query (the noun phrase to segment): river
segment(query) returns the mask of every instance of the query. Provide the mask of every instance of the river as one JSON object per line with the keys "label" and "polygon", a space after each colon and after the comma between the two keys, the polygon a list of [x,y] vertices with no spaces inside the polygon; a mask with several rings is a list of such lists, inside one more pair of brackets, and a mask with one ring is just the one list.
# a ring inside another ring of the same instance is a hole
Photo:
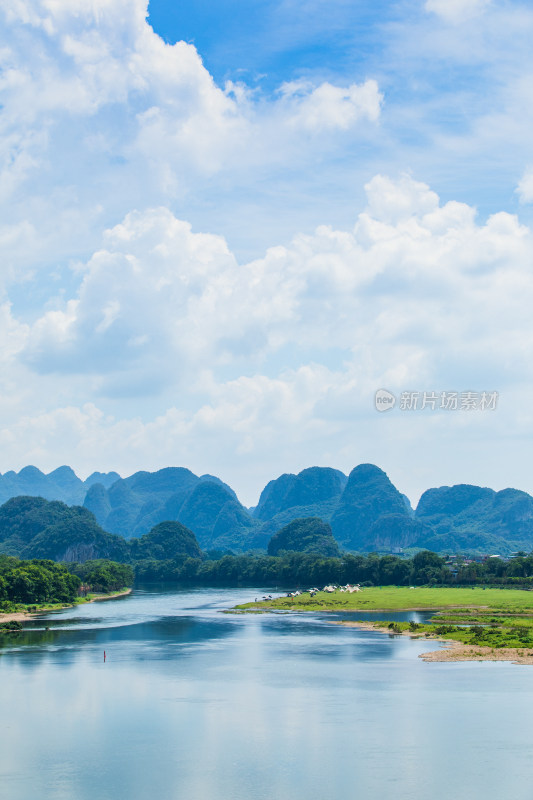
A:
{"label": "river", "polygon": [[533,768],[533,668],[503,663],[425,663],[417,656],[438,644],[332,625],[332,614],[293,614],[229,615],[220,611],[263,593],[251,589],[185,591],[137,590],[127,598],[91,604],[47,615],[30,624],[21,638],[9,637],[0,648],[0,795],[8,800],[332,800],[338,798],[413,800],[531,800]]}

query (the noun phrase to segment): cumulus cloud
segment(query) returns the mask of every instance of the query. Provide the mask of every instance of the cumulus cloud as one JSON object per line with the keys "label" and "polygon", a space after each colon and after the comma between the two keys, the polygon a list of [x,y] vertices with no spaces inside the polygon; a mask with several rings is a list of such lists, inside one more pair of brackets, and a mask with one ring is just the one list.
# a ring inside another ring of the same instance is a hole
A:
{"label": "cumulus cloud", "polygon": [[[262,468],[256,487],[271,477],[277,467],[296,469],[318,462],[349,468],[360,459],[386,463],[392,425],[399,450],[434,434],[461,446],[467,424],[482,438],[488,421],[373,420],[371,406],[375,388],[496,389],[515,398],[531,380],[532,230],[504,211],[480,219],[472,202],[442,202],[435,190],[408,175],[370,177],[386,157],[423,176],[477,158],[511,174],[508,162],[530,164],[529,82],[508,42],[528,53],[531,16],[521,7],[490,13],[476,31],[460,23],[482,14],[489,3],[479,0],[427,0],[422,18],[395,26],[398,38],[385,47],[383,73],[392,90],[386,105],[378,82],[355,75],[290,81],[268,95],[239,83],[216,84],[192,44],[165,44],[146,23],[147,0],[5,0],[0,10],[0,198],[2,202],[0,298],[2,455],[7,468],[33,462],[53,468],[55,458],[86,468],[156,468],[172,462],[222,474],[229,459],[248,476]],[[268,202],[297,236],[272,234],[259,258],[237,257],[220,232],[256,226],[266,241]],[[368,203],[352,224],[311,225],[303,212],[299,229],[291,214],[310,201],[334,222],[356,198],[363,173]],[[532,417],[522,403],[520,414],[502,413],[498,435],[524,439]],[[440,93],[443,61],[468,70],[461,91]],[[522,202],[532,202],[530,169],[516,189]],[[491,96],[492,117],[468,99]],[[491,75],[482,92],[472,73]],[[466,132],[447,124],[464,119]],[[269,202],[256,200],[262,190]]]}
{"label": "cumulus cloud", "polygon": [[[1,85],[4,124],[19,133],[19,145],[29,160],[37,151],[52,147],[59,136],[57,128],[61,123],[75,130],[77,118],[95,120],[100,146],[113,143],[113,154],[127,157],[136,146],[142,149],[143,141],[155,120],[166,121],[165,132],[172,136],[166,147],[167,153],[181,145],[183,157],[188,158],[187,149],[201,149],[198,139],[211,151],[218,139],[234,133],[234,124],[238,111],[237,104],[215,85],[194,47],[183,42],[167,46],[146,23],[147,0],[109,0],[91,3],[31,2],[13,0],[4,4],[3,11],[7,21],[5,44],[0,54],[3,70]],[[32,126],[44,122],[47,138],[44,143],[24,142]],[[94,138],[89,140],[95,147],[99,143]]]}
{"label": "cumulus cloud", "polygon": [[[290,245],[270,248],[261,259],[239,264],[222,237],[196,231],[165,208],[133,213],[105,233],[99,250],[81,268],[79,290],[29,325],[16,320],[8,306],[3,306],[0,327],[9,345],[3,352],[0,443],[10,467],[32,462],[49,469],[66,460],[87,473],[105,464],[125,474],[138,468],[156,469],[170,463],[187,465],[199,472],[216,472],[232,482],[252,503],[259,488],[281,468],[296,470],[317,462],[349,469],[359,461],[375,461],[400,477],[407,448],[411,466],[407,491],[427,488],[427,441],[431,441],[450,480],[481,481],[479,458],[490,464],[492,451],[507,459],[511,441],[523,440],[533,421],[531,397],[533,329],[529,310],[533,302],[533,235],[514,215],[501,212],[479,222],[473,207],[454,201],[443,203],[427,185],[406,175],[394,179],[378,174],[367,185],[368,204],[349,231],[320,226],[312,235],[296,235]],[[374,391],[382,386],[392,391],[499,391],[502,405],[494,414],[461,415],[393,413],[385,418],[373,410]],[[525,487],[517,471],[514,484]]]}
{"label": "cumulus cloud", "polygon": [[422,182],[416,181],[408,175],[403,175],[396,181],[387,176],[377,175],[365,186],[368,202],[368,215],[377,220],[394,224],[403,220],[433,212],[439,210],[439,200],[438,195]]}
{"label": "cumulus cloud", "polygon": [[281,93],[285,101],[289,106],[289,124],[295,128],[302,128],[310,132],[319,132],[338,129],[346,130],[362,119],[367,119],[375,123],[379,118],[383,97],[375,80],[367,80],[363,85],[353,84],[345,88],[336,86],[326,82],[315,88],[310,87],[308,83],[300,81],[284,84],[281,88]]}
{"label": "cumulus cloud", "polygon": [[222,237],[192,233],[190,225],[177,219],[165,208],[129,214],[122,223],[106,233],[103,248],[94,254],[88,263],[77,296],[67,301],[62,308],[46,312],[33,326],[28,347],[32,362],[41,370],[82,371],[102,373],[127,370],[130,365],[157,360],[163,371],[165,359],[189,352],[189,357],[194,359],[196,351],[193,334],[195,329],[194,308],[201,296],[208,305],[210,292],[230,265],[234,267],[235,262]]}
{"label": "cumulus cloud", "polygon": [[456,202],[440,204],[438,196],[424,184],[404,175],[395,181],[379,175],[367,184],[368,205],[352,230],[340,231],[322,225],[311,235],[297,235],[289,246],[272,247],[261,259],[240,265],[222,237],[196,232],[165,208],[133,213],[104,235],[103,245],[86,264],[79,291],[59,307],[44,313],[31,327],[23,355],[25,362],[40,372],[73,372],[101,376],[103,393],[122,376],[129,387],[135,372],[138,390],[157,391],[180,376],[193,383],[200,372],[266,370],[271,377],[285,358],[287,367],[298,368],[312,351],[314,361],[326,364],[332,349],[360,368],[367,381],[429,380],[471,369],[501,376],[509,369],[509,351],[522,370],[530,371],[527,353],[532,337],[527,298],[533,302],[533,284],[530,271],[533,248],[531,230],[503,211],[478,225],[473,207]]}
{"label": "cumulus cloud", "polygon": [[[22,269],[32,260],[36,266],[50,254],[57,258],[78,257],[90,247],[102,226],[115,223],[133,208],[185,200],[198,184],[217,175],[240,173],[247,182],[256,167],[293,164],[296,155],[311,147],[326,153],[333,148],[332,132],[354,131],[361,121],[377,122],[382,97],[374,80],[342,86],[325,83],[309,84],[295,92],[266,97],[229,82],[226,87],[217,86],[194,46],[181,41],[167,45],[147,23],[147,0],[96,0],[89,2],[50,0],[6,0],[0,11],[0,103],[0,200],[4,200],[3,224],[16,231],[22,220],[32,226],[40,247],[36,250],[30,241],[17,249],[15,268]],[[309,141],[309,131],[329,134]]]}

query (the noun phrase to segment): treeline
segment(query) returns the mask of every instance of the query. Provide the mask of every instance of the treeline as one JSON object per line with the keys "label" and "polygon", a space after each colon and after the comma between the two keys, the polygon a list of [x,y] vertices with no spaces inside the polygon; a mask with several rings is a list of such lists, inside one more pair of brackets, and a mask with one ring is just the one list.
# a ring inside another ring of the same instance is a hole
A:
{"label": "treeline", "polygon": [[396,556],[360,555],[346,554],[340,558],[326,557],[306,553],[286,552],[276,556],[238,555],[226,555],[216,560],[206,560],[191,558],[159,561],[149,560],[140,561],[135,566],[137,581],[156,582],[172,581],[181,583],[214,586],[277,586],[290,587],[321,586],[327,583],[345,584],[358,583],[365,585],[400,585],[436,583],[451,575],[442,558],[433,553],[419,553],[412,559],[403,559]]}
{"label": "treeline", "polygon": [[490,558],[483,562],[450,562],[430,551],[421,551],[410,559],[393,556],[345,554],[339,557],[327,557],[309,553],[283,552],[276,556],[260,555],[224,555],[216,558],[203,556],[193,557],[181,554],[170,559],[144,558],[131,565],[102,559],[66,565],[45,559],[21,560],[13,556],[0,555],[0,611],[9,610],[9,603],[41,604],[46,603],[72,603],[81,592],[109,592],[132,586],[134,582],[171,582],[189,586],[252,586],[294,588],[321,587],[326,584],[397,585],[458,585],[485,584],[508,585],[533,588],[533,554],[521,554],[507,562],[497,558]]}
{"label": "treeline", "polygon": [[60,603],[73,603],[81,593],[94,592],[109,592],[132,586],[134,581],[134,569],[129,565],[103,560],[89,561],[82,564],[65,564],[46,559],[22,560],[16,557],[0,554],[0,612],[12,610],[12,604],[29,604],[34,605]]}
{"label": "treeline", "polygon": [[524,555],[508,562],[492,558],[480,563],[448,565],[445,559],[430,551],[420,551],[411,560],[392,555],[380,556],[376,554],[362,555],[346,554],[338,558],[286,551],[278,556],[226,555],[218,559],[180,558],[165,560],[146,559],[135,563],[136,580],[142,582],[174,582],[189,585],[217,586],[320,587],[327,583],[373,585],[466,585],[480,583],[521,586],[533,586],[533,555]]}
{"label": "treeline", "polygon": [[497,557],[491,557],[482,562],[474,562],[467,564],[459,562],[456,566],[451,566],[452,575],[458,584],[467,584],[478,583],[533,586],[533,553],[528,554],[524,552],[518,554],[507,562]]}
{"label": "treeline", "polygon": [[60,564],[51,560],[39,559],[24,561],[17,558],[4,555],[0,555],[0,610],[10,610],[9,603],[39,604],[48,603],[71,603],[76,599],[81,582],[80,578],[68,570],[64,564]]}
{"label": "treeline", "polygon": [[133,585],[135,577],[133,568],[128,564],[114,562],[104,559],[93,560],[82,563],[69,564],[68,569],[81,579],[82,585],[85,591],[108,592],[116,591]]}

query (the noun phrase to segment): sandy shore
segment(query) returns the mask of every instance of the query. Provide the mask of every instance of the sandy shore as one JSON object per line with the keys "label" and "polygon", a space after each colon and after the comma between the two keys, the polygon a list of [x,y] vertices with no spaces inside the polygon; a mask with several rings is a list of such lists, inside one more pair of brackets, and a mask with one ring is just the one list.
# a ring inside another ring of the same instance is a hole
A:
{"label": "sandy shore", "polygon": [[527,648],[492,648],[485,646],[477,646],[464,644],[453,640],[445,640],[445,647],[438,650],[420,654],[420,658],[429,662],[487,661],[504,661],[519,664],[533,664],[533,652]]}
{"label": "sandy shore", "polygon": [[126,596],[132,593],[132,587],[121,592],[113,594],[109,594],[95,595],[89,600],[86,602],[95,602],[111,600]]}
{"label": "sandy shore", "polygon": [[22,612],[4,613],[0,613],[0,625],[6,623],[14,621],[18,621],[22,622],[36,617],[47,612],[44,610],[40,612]]}
{"label": "sandy shore", "polygon": [[422,660],[429,662],[489,661],[504,661],[519,664],[533,664],[533,650],[526,648],[493,648],[485,646],[478,646],[441,638],[437,636],[428,637],[406,630],[398,634],[386,628],[378,626],[371,622],[361,621],[342,621],[332,623],[354,628],[377,631],[385,634],[408,636],[413,639],[423,639],[427,641],[439,641],[445,643],[443,648],[418,655]]}
{"label": "sandy shore", "polygon": [[[28,612],[24,611],[20,612],[0,613],[0,625],[8,622],[17,621],[23,622],[41,616],[57,609],[44,608],[35,612]],[[88,603],[111,600],[129,595],[132,591],[131,588],[119,593],[107,595],[96,595],[89,600],[85,601]],[[70,608],[74,606],[66,604],[63,608]]]}

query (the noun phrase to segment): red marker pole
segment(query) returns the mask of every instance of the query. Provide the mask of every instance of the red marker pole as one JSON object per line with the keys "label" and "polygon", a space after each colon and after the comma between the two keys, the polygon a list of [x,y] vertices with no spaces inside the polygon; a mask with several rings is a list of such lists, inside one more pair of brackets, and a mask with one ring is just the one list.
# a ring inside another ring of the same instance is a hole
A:
{"label": "red marker pole", "polygon": [[106,660],[106,653],[104,649],[104,664]]}

